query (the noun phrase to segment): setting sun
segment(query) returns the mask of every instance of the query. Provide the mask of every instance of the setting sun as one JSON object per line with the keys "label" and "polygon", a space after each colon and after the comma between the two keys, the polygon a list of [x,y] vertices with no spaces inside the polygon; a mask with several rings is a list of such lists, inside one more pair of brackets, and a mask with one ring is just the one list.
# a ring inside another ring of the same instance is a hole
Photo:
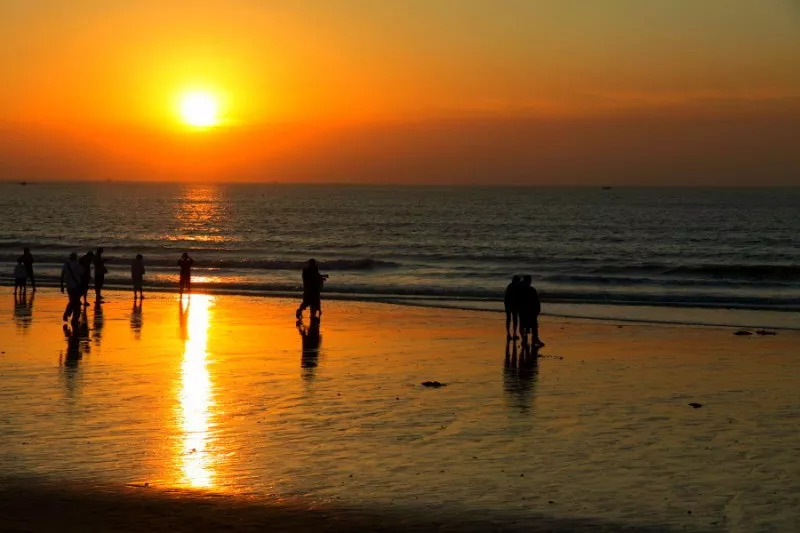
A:
{"label": "setting sun", "polygon": [[186,124],[197,127],[206,127],[218,124],[218,104],[216,99],[211,94],[204,92],[190,92],[181,97],[180,102],[180,112],[182,119]]}

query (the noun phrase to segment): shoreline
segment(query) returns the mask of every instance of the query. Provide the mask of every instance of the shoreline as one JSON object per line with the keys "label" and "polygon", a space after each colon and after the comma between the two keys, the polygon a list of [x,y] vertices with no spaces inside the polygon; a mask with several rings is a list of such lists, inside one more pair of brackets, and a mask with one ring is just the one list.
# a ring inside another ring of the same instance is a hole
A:
{"label": "shoreline", "polygon": [[[771,329],[790,331],[800,331],[800,326],[797,321],[800,315],[796,309],[700,306],[669,303],[661,305],[619,302],[610,303],[590,302],[574,302],[544,299],[541,316],[566,319],[578,319],[653,325]],[[491,313],[504,313],[502,299],[490,300],[477,298],[435,297],[428,295],[403,295],[323,292],[323,301],[355,302]],[[217,296],[236,296],[271,299],[302,299],[302,290],[283,290],[267,291],[198,286],[194,294],[207,294]],[[178,289],[165,286],[145,287],[145,294],[180,294]],[[107,284],[103,291],[131,294],[132,287],[115,284]],[[58,284],[39,283],[38,287],[58,291]],[[13,289],[13,284],[2,280],[0,286]],[[89,295],[93,299],[93,289]]]}

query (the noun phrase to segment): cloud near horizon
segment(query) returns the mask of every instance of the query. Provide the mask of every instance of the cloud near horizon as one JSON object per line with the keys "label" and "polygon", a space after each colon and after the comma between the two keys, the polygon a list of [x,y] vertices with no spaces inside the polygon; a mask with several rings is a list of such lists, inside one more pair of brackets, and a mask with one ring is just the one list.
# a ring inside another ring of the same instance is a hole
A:
{"label": "cloud near horizon", "polygon": [[0,180],[43,180],[252,181],[279,182],[556,185],[682,185],[734,186],[753,185],[800,185],[800,152],[796,148],[800,132],[800,107],[794,102],[758,102],[730,109],[730,101],[704,107],[701,114],[696,107],[643,108],[628,112],[581,117],[532,117],[482,116],[320,125],[299,122],[270,127],[230,128],[200,135],[119,128],[99,129],[82,134],[0,127]]}

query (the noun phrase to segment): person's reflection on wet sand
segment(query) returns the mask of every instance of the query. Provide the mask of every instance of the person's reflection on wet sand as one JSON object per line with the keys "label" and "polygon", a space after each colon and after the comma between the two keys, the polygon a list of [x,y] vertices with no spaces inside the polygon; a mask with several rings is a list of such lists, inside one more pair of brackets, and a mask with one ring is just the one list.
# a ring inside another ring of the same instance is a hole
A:
{"label": "person's reflection on wet sand", "polygon": [[297,328],[301,338],[302,351],[301,352],[301,361],[302,375],[303,379],[310,381],[314,378],[318,360],[321,342],[320,325],[320,321],[316,319],[312,319],[309,326],[307,328],[302,321],[297,321]]}
{"label": "person's reflection on wet sand", "polygon": [[29,328],[32,322],[33,304],[34,302],[35,292],[31,291],[29,298],[25,293],[15,294],[14,309],[13,315],[16,326],[24,331]]}
{"label": "person's reflection on wet sand", "polygon": [[141,332],[143,324],[143,317],[142,308],[143,300],[134,299],[133,303],[133,307],[130,316],[130,327],[135,337],[138,341],[141,337]]}
{"label": "person's reflection on wet sand", "polygon": [[519,350],[516,342],[510,340],[506,342],[504,365],[504,388],[509,406],[526,413],[531,407],[533,394],[538,376],[539,347],[531,348],[526,342],[520,343]]}
{"label": "person's reflection on wet sand", "polygon": [[75,381],[78,371],[80,361],[84,355],[88,354],[90,349],[89,340],[89,331],[88,324],[85,320],[78,323],[74,323],[70,326],[66,324],[63,325],[63,330],[66,342],[66,350],[62,352],[59,362],[63,369],[66,380],[67,391],[70,396],[74,394],[76,386]]}
{"label": "person's reflection on wet sand", "polygon": [[179,299],[179,336],[180,340],[185,342],[188,338],[188,317],[191,300],[188,298],[184,299],[182,295]]}
{"label": "person's reflection on wet sand", "polygon": [[92,332],[92,338],[94,342],[95,346],[99,346],[102,340],[102,332],[104,324],[103,311],[101,303],[96,301],[94,305],[93,323]]}

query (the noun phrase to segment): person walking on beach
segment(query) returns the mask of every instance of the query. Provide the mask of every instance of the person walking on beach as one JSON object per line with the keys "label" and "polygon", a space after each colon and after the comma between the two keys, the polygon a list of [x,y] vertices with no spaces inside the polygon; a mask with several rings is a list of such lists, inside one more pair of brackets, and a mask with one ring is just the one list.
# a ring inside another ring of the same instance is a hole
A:
{"label": "person walking on beach", "polygon": [[520,313],[520,327],[523,340],[527,344],[528,335],[531,334],[531,342],[533,346],[544,347],[544,343],[539,339],[538,324],[538,317],[541,311],[541,303],[538,293],[532,284],[532,279],[530,275],[524,275],[522,283]]}
{"label": "person walking on beach", "polygon": [[192,258],[189,257],[188,253],[184,252],[177,263],[180,268],[180,276],[179,280],[180,294],[183,294],[184,290],[191,294],[191,268],[194,262]]}
{"label": "person walking on beach", "polygon": [[88,293],[91,280],[91,266],[94,261],[94,253],[90,251],[79,259],[79,262],[82,268],[81,283],[81,293],[83,297],[83,307],[89,307],[88,298]]}
{"label": "person walking on beach", "polygon": [[25,247],[23,250],[23,254],[20,258],[24,266],[26,273],[26,279],[30,281],[33,291],[36,291],[35,279],[33,269],[34,258],[31,253],[29,248]]}
{"label": "person walking on beach", "polygon": [[302,272],[303,286],[303,299],[296,312],[296,319],[301,321],[303,311],[310,306],[311,320],[318,319],[321,317],[321,292],[324,281],[329,277],[320,273],[316,260],[311,258]]}
{"label": "person walking on beach", "polygon": [[506,316],[506,321],[507,339],[518,339],[518,332],[519,313],[522,287],[521,283],[522,279],[520,275],[514,275],[511,282],[506,287],[504,295],[504,305]]}
{"label": "person walking on beach", "polygon": [[14,293],[15,297],[19,292],[20,295],[25,294],[26,290],[26,269],[21,256],[18,260],[13,272],[14,276],[15,283],[14,288]]}
{"label": "person walking on beach", "polygon": [[81,313],[81,287],[82,267],[78,260],[77,254],[74,252],[70,254],[68,261],[63,264],[61,273],[60,284],[61,293],[65,293],[65,286],[66,286],[68,297],[68,302],[63,315],[63,321],[68,321],[71,315],[73,324],[78,324]]}
{"label": "person walking on beach", "polygon": [[95,302],[102,302],[103,298],[101,292],[104,285],[104,279],[105,275],[108,271],[105,265],[106,261],[103,255],[103,248],[98,246],[94,259],[95,296]]}
{"label": "person walking on beach", "polygon": [[141,299],[143,299],[143,277],[145,273],[145,269],[143,261],[143,257],[141,254],[137,254],[131,265],[131,274],[133,286],[134,300],[137,298],[137,289]]}

